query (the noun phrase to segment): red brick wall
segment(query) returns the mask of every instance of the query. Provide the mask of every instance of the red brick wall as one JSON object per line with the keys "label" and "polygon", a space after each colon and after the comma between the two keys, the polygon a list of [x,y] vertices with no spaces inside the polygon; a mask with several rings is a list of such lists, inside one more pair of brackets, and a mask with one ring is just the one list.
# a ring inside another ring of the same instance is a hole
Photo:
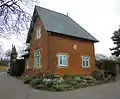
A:
{"label": "red brick wall", "polygon": [[[47,68],[48,64],[48,58],[47,60],[48,56],[48,40],[47,42],[48,38],[48,33],[46,33],[46,30],[45,32],[44,27],[39,17],[37,17],[35,23],[34,28],[32,32],[32,37],[30,43],[30,49],[29,64],[29,69],[27,70],[26,71],[27,74],[31,75],[35,75],[37,71],[37,70],[34,69],[34,51],[38,49],[40,49],[42,53],[42,65],[41,72],[45,72]],[[35,37],[36,37],[36,33],[37,27],[38,27],[41,26],[41,35],[40,39],[36,40]]]}
{"label": "red brick wall", "polygon": [[[56,36],[49,36],[49,61],[50,71],[51,69],[53,73],[54,72],[59,75],[63,75],[64,73],[73,74],[79,74],[90,75],[94,69],[95,67],[95,61],[94,48],[94,44],[92,42],[84,41],[73,40],[69,38],[64,38]],[[69,64],[68,68],[58,68],[57,65],[58,64],[56,54],[59,53],[68,53],[69,55],[68,62],[68,66]],[[83,69],[81,65],[82,65],[82,60],[81,56],[86,56],[86,55],[90,57],[90,68],[87,69]],[[75,44],[77,45],[77,49],[75,50],[73,47],[74,43]]]}

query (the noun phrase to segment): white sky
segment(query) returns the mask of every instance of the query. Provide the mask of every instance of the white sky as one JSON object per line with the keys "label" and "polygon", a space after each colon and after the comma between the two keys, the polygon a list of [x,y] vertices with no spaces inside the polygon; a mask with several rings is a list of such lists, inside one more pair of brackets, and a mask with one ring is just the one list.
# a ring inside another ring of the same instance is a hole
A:
{"label": "white sky", "polygon": [[[68,11],[69,18],[70,17],[74,20],[91,34],[101,42],[95,44],[95,53],[101,53],[107,55],[111,55],[110,52],[109,48],[113,47],[113,43],[111,39],[110,39],[113,34],[114,31],[117,30],[118,30],[120,23],[120,8],[119,3],[120,5],[120,0],[40,0],[41,4],[39,6],[53,10],[64,14],[67,14]],[[5,50],[11,48],[12,44],[19,45],[17,44],[21,45],[23,44],[14,37],[10,39],[12,40],[5,40],[3,41],[3,45]],[[6,46],[7,44],[7,48]]]}

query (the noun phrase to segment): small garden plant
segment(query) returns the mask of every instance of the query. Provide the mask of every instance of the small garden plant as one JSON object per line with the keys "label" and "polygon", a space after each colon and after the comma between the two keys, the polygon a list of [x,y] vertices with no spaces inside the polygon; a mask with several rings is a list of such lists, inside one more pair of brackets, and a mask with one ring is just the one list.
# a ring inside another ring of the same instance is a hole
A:
{"label": "small garden plant", "polygon": [[71,76],[65,73],[63,76],[64,77],[58,77],[53,74],[47,74],[43,76],[29,77],[25,77],[23,80],[25,84],[29,84],[34,88],[42,90],[57,91],[66,91],[75,89],[82,88],[86,87],[100,84],[105,83],[112,81],[114,81],[115,80],[113,76],[109,75],[106,79],[104,76],[104,75],[103,71],[101,71],[97,69],[95,69],[92,74],[92,76],[85,76],[77,75]]}

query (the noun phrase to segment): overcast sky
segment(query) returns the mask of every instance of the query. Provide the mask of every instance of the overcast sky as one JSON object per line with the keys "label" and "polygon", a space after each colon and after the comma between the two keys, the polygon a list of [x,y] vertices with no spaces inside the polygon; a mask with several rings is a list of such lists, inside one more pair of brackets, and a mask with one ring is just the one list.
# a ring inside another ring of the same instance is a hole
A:
{"label": "overcast sky", "polygon": [[[67,14],[68,11],[69,18],[70,17],[74,20],[91,34],[101,42],[95,44],[95,53],[101,53],[107,55],[111,55],[110,52],[109,48],[113,47],[113,43],[111,39],[110,39],[113,34],[114,31],[117,30],[118,30],[120,23],[120,8],[119,3],[120,5],[120,0],[40,0],[41,4],[39,6],[53,10],[64,14]],[[20,41],[16,40],[14,36],[11,40],[4,40],[3,44],[5,49],[11,48],[11,44],[15,44],[15,45],[19,44],[21,45]],[[7,44],[7,48],[6,46]]]}

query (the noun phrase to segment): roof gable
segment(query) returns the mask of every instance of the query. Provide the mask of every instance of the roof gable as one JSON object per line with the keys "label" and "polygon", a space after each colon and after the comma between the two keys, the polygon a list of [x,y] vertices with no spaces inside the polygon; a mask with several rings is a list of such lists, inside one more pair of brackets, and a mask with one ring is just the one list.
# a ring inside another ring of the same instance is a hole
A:
{"label": "roof gable", "polygon": [[78,24],[68,16],[57,12],[46,9],[41,7],[35,6],[35,10],[38,14],[44,26],[45,30],[50,31],[57,33],[71,36],[79,38],[81,38],[89,40],[96,42],[97,42],[99,41],[95,38],[84,29]]}
{"label": "roof gable", "polygon": [[14,54],[17,55],[17,51],[16,50],[15,45],[13,46],[12,44],[12,53],[10,54]]}

